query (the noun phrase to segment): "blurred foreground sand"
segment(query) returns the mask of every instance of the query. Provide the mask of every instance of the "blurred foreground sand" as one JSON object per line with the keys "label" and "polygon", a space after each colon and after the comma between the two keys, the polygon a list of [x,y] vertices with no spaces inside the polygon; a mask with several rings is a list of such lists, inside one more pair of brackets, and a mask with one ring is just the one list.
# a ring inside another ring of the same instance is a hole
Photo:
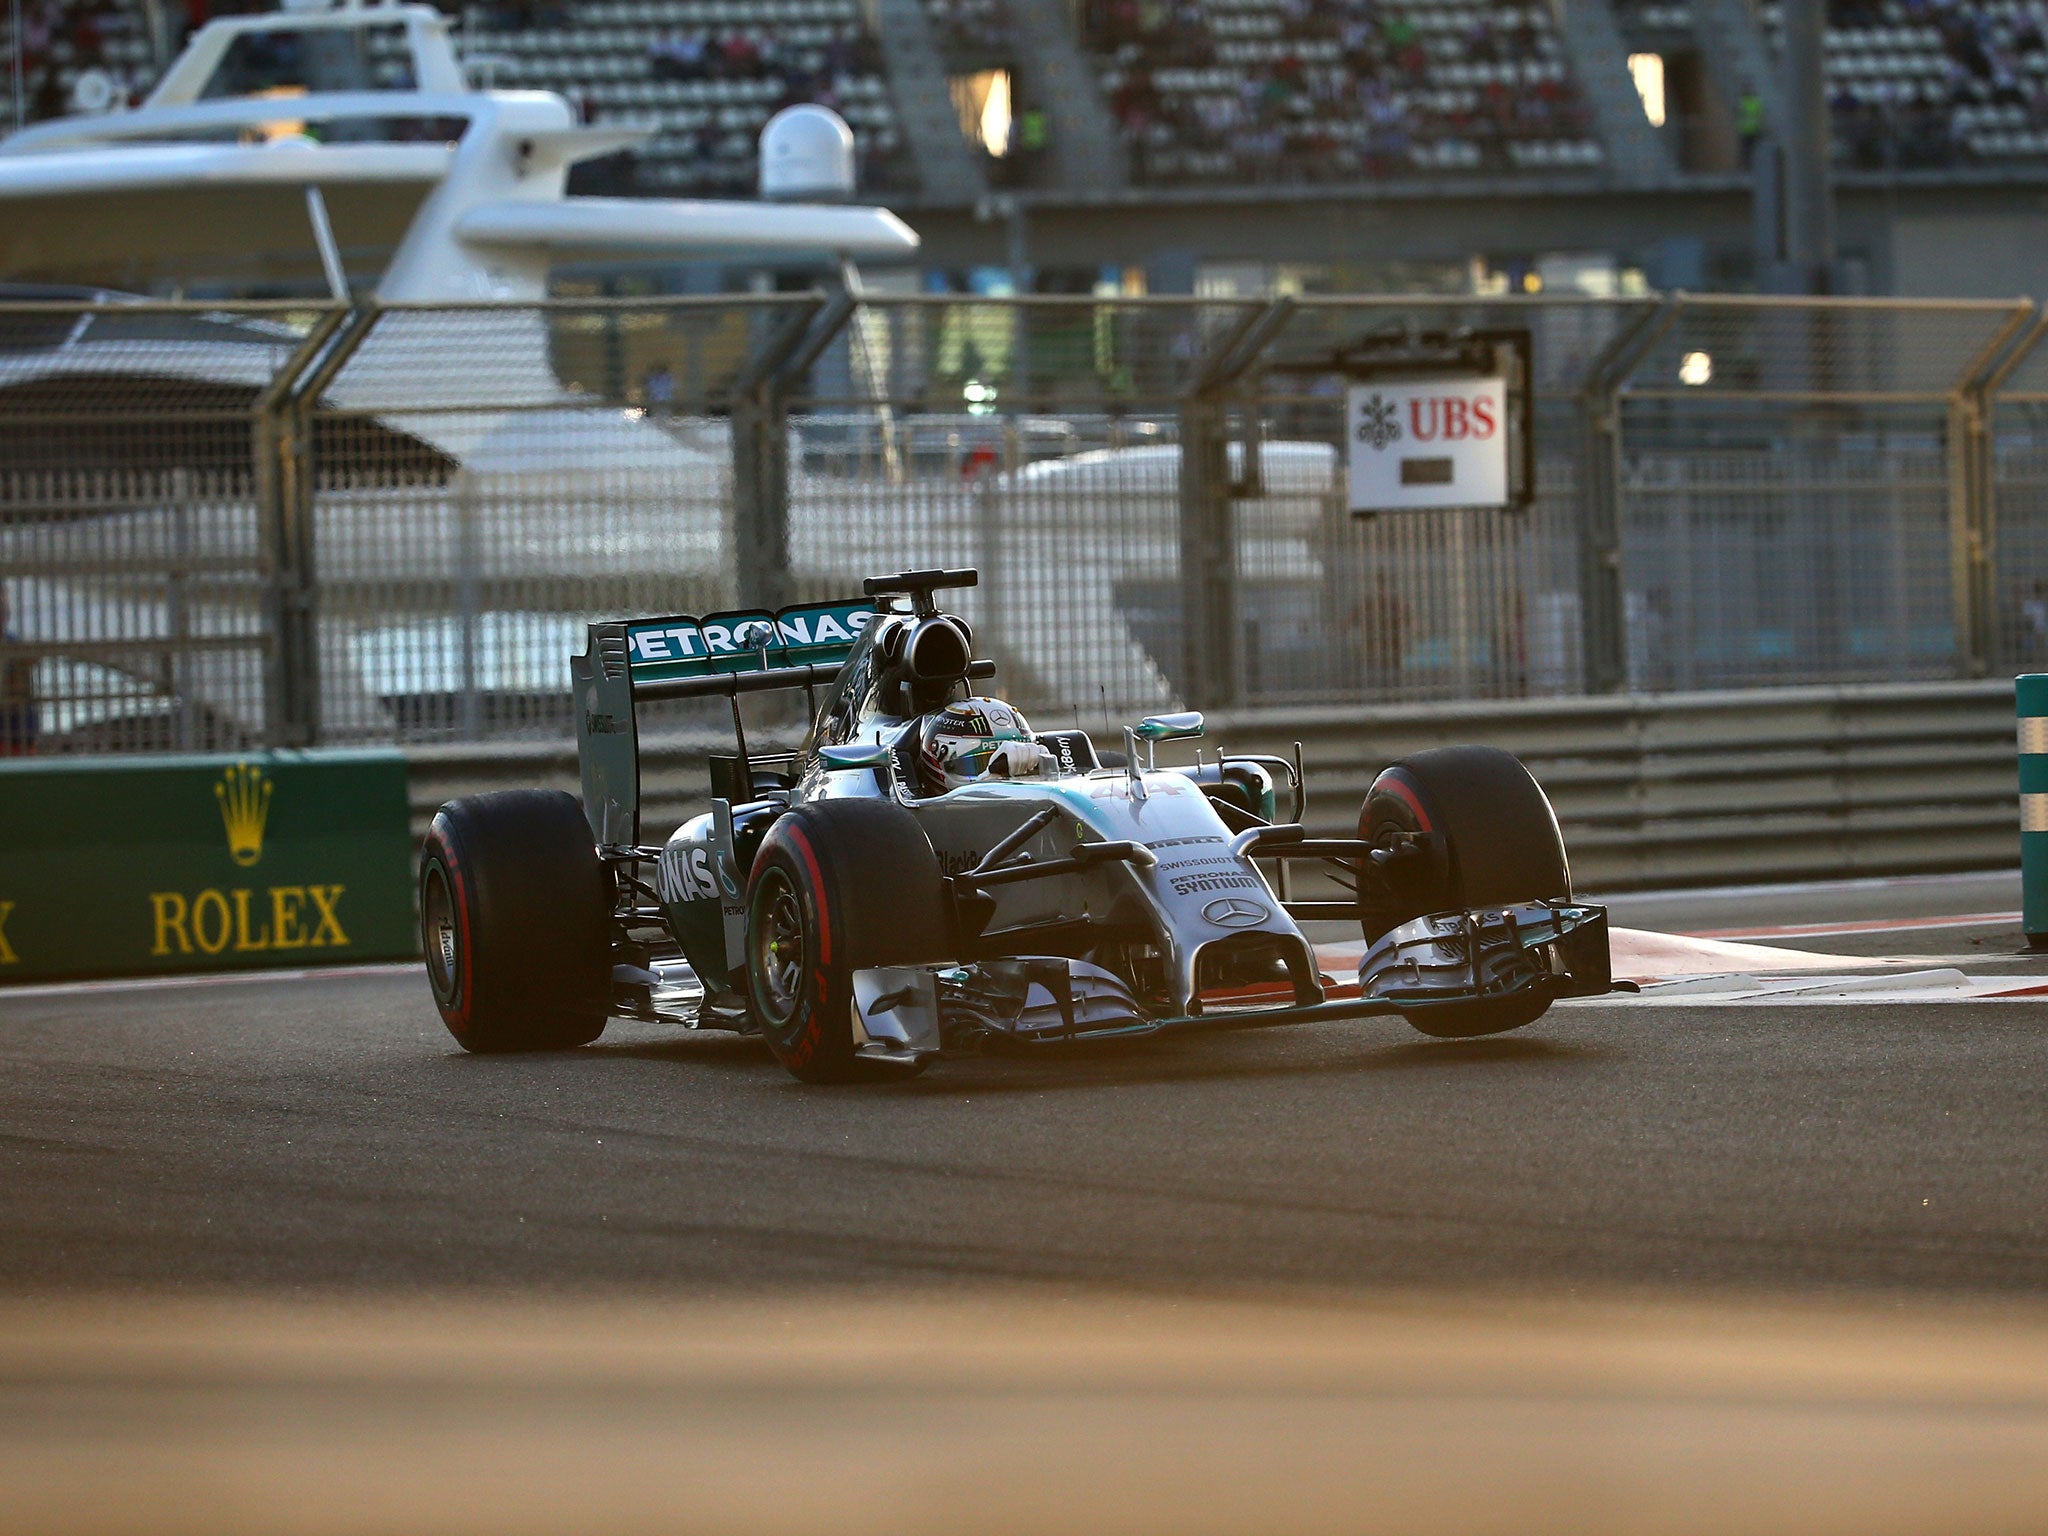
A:
{"label": "blurred foreground sand", "polygon": [[327,1301],[86,1299],[0,1302],[0,1530],[51,1533],[335,1533],[930,1533],[1622,1532],[2048,1532],[2048,1308],[1938,1304],[1890,1296],[1830,1303],[1622,1296],[1541,1299],[1403,1294],[1342,1301],[1177,1301],[1126,1296],[903,1296],[813,1291],[749,1303],[395,1296]]}

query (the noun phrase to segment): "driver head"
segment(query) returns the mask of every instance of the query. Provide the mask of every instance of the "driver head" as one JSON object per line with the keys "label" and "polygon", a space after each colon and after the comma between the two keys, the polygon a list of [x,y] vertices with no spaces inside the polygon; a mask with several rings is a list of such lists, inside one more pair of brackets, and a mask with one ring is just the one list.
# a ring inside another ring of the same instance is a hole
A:
{"label": "driver head", "polygon": [[949,704],[931,715],[922,727],[918,759],[929,790],[935,794],[985,780],[1043,776],[1049,773],[1052,754],[1038,744],[1025,717],[1011,705],[997,699],[972,697]]}

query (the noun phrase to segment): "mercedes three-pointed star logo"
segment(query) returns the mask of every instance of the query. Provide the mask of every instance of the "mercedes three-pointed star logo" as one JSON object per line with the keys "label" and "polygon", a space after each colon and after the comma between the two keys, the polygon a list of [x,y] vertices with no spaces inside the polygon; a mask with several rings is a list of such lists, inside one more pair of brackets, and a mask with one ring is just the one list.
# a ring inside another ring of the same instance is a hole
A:
{"label": "mercedes three-pointed star logo", "polygon": [[1212,901],[1201,910],[1203,918],[1215,925],[1230,928],[1247,928],[1264,922],[1270,915],[1266,907],[1254,901],[1241,898],[1229,897]]}

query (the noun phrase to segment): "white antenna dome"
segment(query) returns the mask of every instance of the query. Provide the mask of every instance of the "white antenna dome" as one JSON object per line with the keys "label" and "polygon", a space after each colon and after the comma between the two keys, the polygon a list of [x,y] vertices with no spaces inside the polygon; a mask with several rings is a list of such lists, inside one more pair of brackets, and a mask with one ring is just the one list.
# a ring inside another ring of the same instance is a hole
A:
{"label": "white antenna dome", "polygon": [[81,71],[73,82],[70,93],[70,105],[73,112],[83,114],[103,114],[117,106],[118,89],[111,75],[104,69],[93,67]]}
{"label": "white antenna dome", "polygon": [[802,199],[826,200],[852,197],[855,190],[855,141],[851,129],[837,113],[819,105],[807,104],[785,108],[769,120],[760,135],[760,191],[763,198],[787,200]]}

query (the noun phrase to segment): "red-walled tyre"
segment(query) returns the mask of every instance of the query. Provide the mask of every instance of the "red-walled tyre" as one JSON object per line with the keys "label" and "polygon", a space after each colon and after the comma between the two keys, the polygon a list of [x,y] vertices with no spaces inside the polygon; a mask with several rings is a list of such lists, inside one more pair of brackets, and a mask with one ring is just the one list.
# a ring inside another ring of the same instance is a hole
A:
{"label": "red-walled tyre", "polygon": [[613,896],[610,875],[597,855],[582,808],[574,796],[558,791],[510,789],[450,801],[436,814],[423,847],[419,886],[423,952],[434,1001],[447,1028],[465,1049],[481,1053],[568,1049],[597,1039],[606,1024],[610,1000],[610,933]]}
{"label": "red-walled tyre", "polygon": [[857,1059],[851,977],[855,970],[874,966],[930,963],[948,958],[948,922],[941,868],[928,840],[911,813],[886,800],[834,799],[801,805],[774,821],[758,849],[749,874],[746,973],[751,1015],[778,1061],[798,1079],[813,1083],[845,1082],[883,1073],[901,1077],[903,1068]]}
{"label": "red-walled tyre", "polygon": [[[1386,847],[1407,833],[1410,851],[1387,867],[1377,887],[1380,898],[1363,924],[1368,941],[1421,915],[1538,900],[1570,900],[1572,892],[1568,862],[1553,808],[1528,769],[1513,755],[1493,748],[1467,746],[1425,750],[1393,763],[1374,780],[1360,815],[1359,838]],[[1531,1022],[1547,1008],[1549,999],[1538,995],[1432,1007],[1407,1016],[1415,1028],[1439,1037],[1460,1038],[1497,1033]],[[1375,890],[1374,882],[1361,880],[1362,889]]]}

